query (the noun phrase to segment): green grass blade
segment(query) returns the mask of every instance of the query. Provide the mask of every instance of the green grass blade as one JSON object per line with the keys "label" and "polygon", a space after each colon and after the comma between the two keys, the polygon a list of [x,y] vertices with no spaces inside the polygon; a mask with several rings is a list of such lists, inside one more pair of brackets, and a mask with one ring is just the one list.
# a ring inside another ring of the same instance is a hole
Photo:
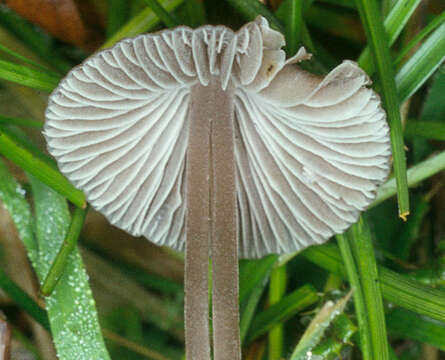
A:
{"label": "green grass blade", "polygon": [[188,25],[194,28],[208,23],[204,3],[199,0],[185,0],[186,12],[188,21]]}
{"label": "green grass blade", "polygon": [[352,239],[351,234],[347,232],[348,233],[337,235],[337,240],[343,260],[350,285],[353,292],[353,296],[355,307],[355,312],[360,330],[359,334],[363,359],[366,360],[370,360],[374,359],[374,352],[372,335],[370,322],[367,315],[368,308],[366,303],[365,294],[360,279],[360,273],[355,260],[351,244],[354,240]]}
{"label": "green grass blade", "polygon": [[404,47],[400,52],[397,57],[394,61],[394,64],[397,66],[402,60],[417,44],[425,39],[429,35],[445,22],[445,10],[442,14],[437,16],[426,26],[407,44]]}
{"label": "green grass blade", "polygon": [[412,57],[407,60],[398,72],[395,79],[397,84],[399,97],[402,102],[415,93],[419,87],[425,83],[425,82],[442,63],[445,59],[445,21],[441,26],[436,29],[420,47]]}
{"label": "green grass blade", "polygon": [[289,5],[289,7],[286,18],[285,29],[287,52],[287,56],[293,56],[297,51],[298,47],[301,42],[302,35],[304,26],[303,19],[303,0],[292,0]]}
{"label": "green grass blade", "polygon": [[[445,317],[445,292],[422,284],[403,275],[394,272],[382,266],[378,266],[379,280],[383,297],[394,304],[417,313],[442,321]],[[346,270],[339,251],[335,245],[331,244],[324,244],[324,245],[309,247],[301,253],[305,258],[328,271],[346,278]]]}
{"label": "green grass blade", "polygon": [[263,335],[277,324],[286,320],[290,317],[307,307],[317,302],[319,298],[318,294],[312,286],[308,284],[306,284],[283,298],[278,302],[257,315],[252,321],[251,330],[248,334],[246,342],[250,342],[259,336]]}
{"label": "green grass blade", "polygon": [[417,136],[426,138],[434,140],[445,141],[445,122],[418,121],[412,120],[414,121],[407,121],[404,131],[405,137],[412,138]]}
{"label": "green grass blade", "polygon": [[33,66],[41,70],[42,71],[50,73],[57,77],[59,75],[55,73],[51,70],[51,69],[32,60],[27,58],[28,57],[23,56],[16,52],[0,44],[0,50],[8,55],[17,59],[25,63]]}
{"label": "green grass blade", "polygon": [[55,88],[60,80],[60,77],[53,74],[40,71],[32,69],[26,66],[15,64],[4,60],[0,60],[0,79],[14,82],[24,86],[30,87],[39,90],[50,92]]}
{"label": "green grass blade", "polygon": [[[419,5],[421,0],[398,0],[389,13],[385,18],[384,23],[385,30],[388,37],[389,47],[393,44],[405,26],[412,14]],[[368,45],[363,51],[358,60],[359,65],[369,74],[374,73],[374,68],[371,51]]]}
{"label": "green grass blade", "polygon": [[[94,300],[88,282],[88,278],[78,251],[74,250],[69,257],[65,270],[52,295],[45,299],[53,337],[59,359],[66,360],[85,360],[94,359],[109,360],[110,358],[104,344],[98,321]],[[38,276],[41,281],[46,277],[62,243],[67,233],[70,222],[70,215],[65,199],[32,176],[30,180],[34,197],[34,206],[36,217],[36,234],[39,250],[39,259],[36,271]]]}
{"label": "green grass blade", "polygon": [[282,24],[270,10],[263,4],[259,1],[255,0],[225,0],[242,15],[243,15],[245,19],[250,21],[255,19],[259,14],[267,19],[271,27],[285,34],[285,30]]}
{"label": "green grass blade", "polygon": [[130,8],[129,4],[127,0],[108,0],[107,23],[107,38],[109,38],[114,34],[127,22],[130,12]]}
{"label": "green grass blade", "polygon": [[143,0],[147,5],[147,6],[151,8],[156,15],[167,27],[172,28],[180,24],[179,23],[157,0]]}
{"label": "green grass blade", "polygon": [[[442,152],[430,158],[410,168],[407,173],[408,177],[408,186],[412,187],[424,180],[432,176],[445,169],[445,151]],[[394,178],[392,178],[379,187],[375,201],[369,207],[373,207],[377,205],[396,194],[396,182]]]}
{"label": "green grass blade", "polygon": [[[278,267],[273,269],[270,277],[269,290],[269,305],[273,305],[279,302],[286,293],[286,286],[287,278],[286,267],[285,265]],[[268,354],[269,360],[279,359],[282,358],[283,349],[284,341],[284,328],[282,323],[279,323],[270,330],[268,334],[268,340],[269,344],[268,348],[269,352]]]}
{"label": "green grass blade", "polygon": [[391,336],[401,337],[401,338],[414,340],[431,345],[445,352],[445,323],[421,316],[412,312],[401,309],[394,309],[387,317],[388,330]]}
{"label": "green grass blade", "polygon": [[376,0],[356,0],[357,7],[359,11],[373,57],[382,90],[382,100],[387,113],[387,116],[391,131],[390,131],[393,159],[393,165],[397,186],[397,190],[399,209],[399,216],[404,219],[409,213],[409,204],[408,187],[406,169],[406,160],[403,139],[403,134],[400,116],[399,103],[389,50],[388,43]]}
{"label": "green grass blade", "polygon": [[86,202],[84,194],[73,186],[56,168],[47,161],[43,160],[42,155],[32,151],[31,149],[25,147],[24,144],[19,142],[13,135],[2,128],[0,128],[0,153],[7,158],[28,172],[35,176],[40,180],[64,196],[74,204],[79,207],[86,207]]}
{"label": "green grass blade", "polygon": [[319,345],[318,345],[312,350],[312,354],[315,355],[321,356],[323,359],[330,360],[336,359],[340,354],[342,350],[347,344],[351,344],[351,339],[353,335],[357,332],[357,327],[344,312],[334,319],[332,325],[332,336],[322,340]]}
{"label": "green grass blade", "polygon": [[266,281],[256,286],[254,290],[250,294],[249,298],[244,303],[240,310],[240,333],[241,343],[243,344],[251,324],[254,315],[257,309],[261,296],[263,293],[266,286]]}
{"label": "green grass blade", "polygon": [[0,288],[22,309],[30,316],[40,324],[44,328],[49,331],[50,329],[49,323],[46,311],[39,306],[31,297],[14,282],[10,279],[6,273],[0,268]]}
{"label": "green grass blade", "polygon": [[[154,28],[155,26],[159,24],[161,20],[154,12],[151,8],[146,8],[135,16],[125,25],[119,30],[110,38],[109,38],[101,48],[104,49],[113,46],[117,42],[123,39],[123,38],[135,36]],[[167,11],[172,11],[184,2],[184,0],[161,0],[160,3],[165,9]]]}
{"label": "green grass blade", "polygon": [[321,309],[313,319],[307,328],[301,339],[291,355],[290,360],[307,360],[309,351],[310,353],[320,341],[328,327],[330,326],[333,321],[338,316],[343,313],[345,307],[352,293],[348,294],[335,303],[332,301],[327,301]]}
{"label": "green grass blade", "polygon": [[40,129],[43,128],[43,122],[41,121],[28,119],[24,119],[0,115],[0,124],[12,125],[29,127],[38,128]]}
{"label": "green grass blade", "polygon": [[389,346],[387,340],[385,320],[381,290],[378,280],[377,264],[376,263],[370,230],[365,220],[361,217],[358,222],[351,227],[350,232],[350,242],[356,265],[359,271],[360,276],[360,280],[362,287],[369,321],[373,351],[376,357],[383,360],[389,358],[388,350]]}
{"label": "green grass blade", "polygon": [[274,255],[270,255],[259,260],[240,260],[239,282],[240,286],[239,298],[241,309],[245,301],[247,301],[250,295],[255,289],[258,286],[262,283],[266,282],[279,256]]}
{"label": "green grass blade", "polygon": [[30,23],[25,19],[4,5],[0,4],[0,24],[14,34],[19,39],[30,49],[48,64],[55,68],[59,72],[63,74],[70,70],[73,65],[57,52],[54,48],[54,43],[50,37],[38,27]]}
{"label": "green grass blade", "polygon": [[[37,265],[37,254],[38,246],[34,236],[34,221],[30,207],[25,198],[25,191],[9,172],[4,162],[0,158],[0,198],[8,211],[17,229],[19,237],[23,242],[27,250],[28,256],[33,266]],[[1,135],[0,138],[0,149],[2,149],[1,142]]]}
{"label": "green grass blade", "polygon": [[63,273],[70,255],[77,246],[77,241],[83,226],[88,209],[88,207],[84,209],[76,207],[74,211],[69,229],[66,237],[45,279],[41,288],[41,294],[45,296],[51,295]]}

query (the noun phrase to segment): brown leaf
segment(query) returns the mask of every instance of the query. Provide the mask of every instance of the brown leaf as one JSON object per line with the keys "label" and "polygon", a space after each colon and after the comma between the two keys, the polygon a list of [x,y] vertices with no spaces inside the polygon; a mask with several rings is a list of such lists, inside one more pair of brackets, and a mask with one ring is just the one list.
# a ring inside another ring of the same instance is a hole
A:
{"label": "brown leaf", "polygon": [[[33,23],[37,24],[51,34],[56,37],[64,41],[78,46],[87,50],[94,50],[101,42],[101,36],[99,32],[91,26],[91,17],[95,13],[94,8],[90,7],[87,12],[84,6],[82,7],[86,16],[82,13],[74,0],[2,0],[7,6]],[[88,22],[84,19],[87,18]]]}

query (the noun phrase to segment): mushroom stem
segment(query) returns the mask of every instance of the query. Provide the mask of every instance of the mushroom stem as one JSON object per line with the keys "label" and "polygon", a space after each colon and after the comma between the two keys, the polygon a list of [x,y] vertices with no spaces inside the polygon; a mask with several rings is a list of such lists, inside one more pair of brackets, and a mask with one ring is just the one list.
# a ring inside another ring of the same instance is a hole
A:
{"label": "mushroom stem", "polygon": [[212,232],[211,243],[213,291],[212,301],[213,307],[213,336],[214,360],[241,360],[239,324],[238,254],[237,211],[234,147],[234,122],[233,89],[221,90],[221,84],[211,90],[215,95],[214,107],[210,110],[215,113],[215,119],[212,123],[211,140],[211,159],[213,177],[210,200],[211,204]]}
{"label": "mushroom stem", "polygon": [[191,93],[191,104],[189,118],[189,145],[187,155],[187,199],[188,203],[185,284],[185,307],[187,359],[206,360],[210,359],[209,351],[207,286],[209,238],[211,238],[211,250],[213,270],[213,350],[215,360],[241,360],[239,328],[238,282],[237,202],[236,195],[234,145],[234,122],[233,89],[222,90],[220,80],[213,77],[207,86],[198,84],[193,87]]}
{"label": "mushroom stem", "polygon": [[186,165],[186,191],[188,211],[186,221],[185,270],[185,328],[186,358],[196,360],[210,360],[210,355],[208,284],[208,273],[209,239],[211,227],[210,218],[210,144],[211,124],[208,118],[208,97],[206,97],[206,89],[200,85],[192,87],[189,117],[189,135]]}

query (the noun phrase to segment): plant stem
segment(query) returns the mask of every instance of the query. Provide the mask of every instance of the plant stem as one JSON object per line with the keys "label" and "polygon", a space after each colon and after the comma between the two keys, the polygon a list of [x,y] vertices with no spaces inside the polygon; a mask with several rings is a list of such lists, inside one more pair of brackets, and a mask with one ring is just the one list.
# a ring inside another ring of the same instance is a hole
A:
{"label": "plant stem", "polygon": [[209,99],[207,95],[211,93],[204,87],[199,84],[191,89],[191,102],[189,120],[189,136],[186,163],[186,190],[187,210],[185,256],[185,331],[186,359],[206,360],[210,359],[210,343],[208,317],[209,312],[208,295],[208,273],[209,239],[211,227],[209,203],[210,199],[210,137],[211,131],[210,122],[207,116],[211,114],[213,109],[209,109]]}
{"label": "plant stem", "polygon": [[213,336],[214,360],[241,360],[239,317],[238,227],[235,170],[234,137],[234,114],[233,91],[231,87],[224,91],[219,80],[211,80],[208,91],[212,93],[207,106],[210,112],[207,118],[211,125],[211,145],[210,154],[212,182],[210,192],[212,232],[211,241],[213,292],[212,300],[213,306]]}
{"label": "plant stem", "polygon": [[88,211],[88,207],[83,209],[76,206],[72,219],[68,233],[45,279],[40,291],[42,295],[47,296],[51,295],[59,280],[62,275],[69,256],[77,245],[77,241],[81,231]]}

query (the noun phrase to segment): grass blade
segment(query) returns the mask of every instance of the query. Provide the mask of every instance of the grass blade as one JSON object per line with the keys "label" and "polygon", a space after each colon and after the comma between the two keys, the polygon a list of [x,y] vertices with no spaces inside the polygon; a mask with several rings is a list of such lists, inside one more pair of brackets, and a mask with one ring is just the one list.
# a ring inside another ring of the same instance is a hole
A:
{"label": "grass blade", "polygon": [[445,352],[445,323],[430,319],[430,318],[420,316],[412,312],[401,309],[394,309],[387,317],[388,328],[390,335],[414,340],[431,345]]}
{"label": "grass blade", "polygon": [[406,169],[406,160],[403,139],[403,133],[401,123],[399,105],[396,88],[387,39],[376,0],[356,0],[356,2],[368,40],[382,89],[382,100],[387,113],[388,121],[390,125],[390,131],[393,159],[393,164],[397,187],[397,191],[399,208],[399,216],[404,220],[409,213],[409,204],[408,187]]}
{"label": "grass blade", "polygon": [[0,268],[0,287],[16,304],[41,325],[47,330],[49,331],[50,327],[46,311],[39,306],[33,299],[14,282],[10,279],[6,273]]}
{"label": "grass blade", "polygon": [[[419,5],[421,0],[398,0],[384,20],[384,25],[386,33],[388,36],[388,42],[390,47],[394,43],[405,26],[412,14]],[[369,46],[367,46],[359,57],[358,62],[360,66],[370,75],[374,72],[374,67],[371,52]]]}
{"label": "grass blade", "polygon": [[[95,304],[88,282],[88,278],[78,251],[74,250],[69,257],[63,274],[59,281],[53,294],[45,299],[51,327],[51,331],[59,358],[63,360],[96,359],[106,360],[110,359],[104,344],[98,321]],[[70,217],[67,204],[64,198],[31,176],[30,180],[34,197],[34,205],[36,217],[36,237],[39,249],[39,259],[36,271],[40,281],[45,278],[67,233],[70,222]]]}
{"label": "grass blade", "polygon": [[51,295],[59,280],[62,275],[69,257],[70,255],[76,247],[78,238],[82,229],[88,209],[88,207],[84,209],[76,207],[74,211],[70,226],[66,237],[45,279],[41,288],[41,294],[45,296]]}
{"label": "grass blade", "polygon": [[157,0],[143,0],[147,5],[147,6],[151,8],[156,15],[167,27],[172,28],[180,24],[179,23]]}
{"label": "grass blade", "polygon": [[[445,169],[445,151],[442,152],[430,158],[410,168],[407,173],[408,177],[408,186],[411,187],[432,176]],[[396,194],[396,182],[394,178],[392,178],[379,187],[375,201],[369,207],[373,207],[377,205]]]}
{"label": "grass blade", "polygon": [[303,1],[299,0],[292,0],[290,2],[285,25],[286,33],[285,31],[286,38],[287,54],[289,57],[295,55],[296,52],[301,41],[303,30],[304,25],[303,20]]}
{"label": "grass blade", "polygon": [[9,172],[6,166],[2,160],[0,160],[0,198],[8,211],[17,229],[20,238],[23,242],[27,250],[29,259],[34,267],[37,263],[37,256],[38,246],[34,236],[34,221],[30,207],[25,198],[25,191]]}
{"label": "grass blade", "polygon": [[276,17],[264,4],[259,1],[255,0],[226,0],[229,4],[245,17],[245,19],[250,21],[255,19],[259,15],[265,17],[268,21],[271,27],[283,33],[285,32],[282,24]]}
{"label": "grass blade", "polygon": [[[270,279],[269,290],[269,305],[273,305],[279,302],[286,293],[286,286],[287,278],[286,267],[285,265],[277,267],[273,269]],[[270,360],[279,359],[282,357],[283,350],[284,330],[283,324],[279,323],[270,330],[268,334],[268,338],[269,346],[268,345],[269,354],[268,355]]]}
{"label": "grass blade", "polygon": [[355,261],[351,245],[352,240],[350,235],[348,232],[337,236],[337,240],[343,260],[350,285],[353,292],[353,295],[355,307],[355,311],[360,331],[359,333],[362,353],[365,360],[372,360],[374,357],[374,352],[370,321],[368,320],[365,296],[359,276],[359,270]]}
{"label": "grass blade", "polygon": [[39,154],[27,147],[16,138],[9,132],[2,128],[0,131],[0,153],[13,162],[28,172],[35,176],[40,180],[64,196],[74,204],[79,207],[86,207],[86,202],[84,194],[73,186],[55,167],[47,161],[44,161],[41,154]]}
{"label": "grass blade", "polygon": [[348,232],[350,233],[350,243],[356,265],[360,275],[360,279],[367,311],[366,315],[369,321],[370,331],[374,358],[385,359],[389,358],[388,350],[389,346],[387,340],[385,320],[384,313],[381,290],[378,280],[377,266],[373,248],[370,230],[365,220],[361,217],[358,222],[354,224]]}
{"label": "grass blade", "polygon": [[326,330],[337,316],[343,313],[345,307],[352,293],[350,293],[335,303],[331,301],[326,302],[321,309],[313,319],[303,335],[301,339],[291,355],[290,360],[307,360],[308,356],[308,352],[312,352],[314,348],[320,341]]}
{"label": "grass blade", "polygon": [[[135,36],[154,28],[154,27],[160,23],[160,19],[151,8],[148,7],[141,11],[111,37],[109,38],[101,48],[102,49],[107,48],[113,46],[117,42],[123,39],[123,38]],[[167,11],[172,11],[184,2],[184,0],[161,0],[160,3],[165,9]]]}
{"label": "grass blade", "polygon": [[408,53],[420,42],[445,22],[445,12],[441,13],[443,14],[437,16],[424,28],[407,44],[404,47],[397,57],[394,61],[394,64],[397,66]]}
{"label": "grass blade", "polygon": [[12,63],[4,60],[0,60],[0,77],[1,79],[14,82],[24,86],[30,87],[35,89],[50,92],[55,88],[60,80],[60,77],[54,75],[50,73],[46,73],[39,71],[35,70],[25,66]]}
{"label": "grass blade", "polygon": [[401,101],[404,101],[417,91],[417,90],[434,72],[442,63],[445,59],[445,21],[441,26],[436,29],[420,47],[412,57],[406,61],[397,74],[395,79],[397,84],[399,97]]}
{"label": "grass blade", "polygon": [[407,121],[404,131],[405,137],[412,138],[417,136],[440,141],[445,141],[445,123],[441,122],[421,121],[417,121]]}
{"label": "grass blade", "polygon": [[317,302],[319,297],[312,285],[306,284],[283,298],[278,302],[257,315],[252,321],[251,330],[247,337],[246,342],[250,342],[259,336],[263,335],[277,324],[287,320],[287,319],[303,309]]}
{"label": "grass blade", "polygon": [[43,123],[42,121],[27,119],[22,119],[13,117],[9,117],[1,115],[0,116],[0,124],[14,125],[21,126],[31,127],[40,129],[43,128]]}
{"label": "grass blade", "polygon": [[[442,321],[445,317],[445,292],[422,284],[403,275],[394,272],[382,266],[378,266],[379,280],[383,297],[394,304],[417,313]],[[346,278],[346,270],[339,251],[335,245],[331,244],[326,244],[308,248],[301,253],[305,258],[328,271]]]}

